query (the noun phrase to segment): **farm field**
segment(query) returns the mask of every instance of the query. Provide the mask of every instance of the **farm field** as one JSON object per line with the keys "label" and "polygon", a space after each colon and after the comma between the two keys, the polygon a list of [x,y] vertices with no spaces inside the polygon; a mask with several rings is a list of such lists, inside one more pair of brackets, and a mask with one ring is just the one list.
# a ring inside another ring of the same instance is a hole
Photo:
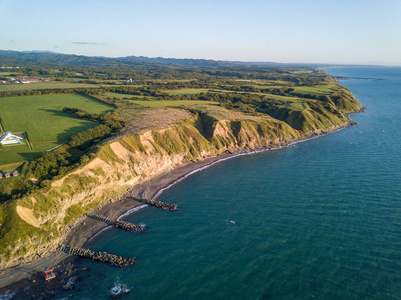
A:
{"label": "farm field", "polygon": [[[122,83],[108,84],[104,83],[100,83],[100,86],[103,87],[124,87],[127,85],[120,84]],[[129,87],[142,87],[146,85],[136,85],[130,84]]]}
{"label": "farm field", "polygon": [[161,91],[172,95],[192,95],[196,94],[205,93],[209,91],[209,89],[205,88],[188,88],[186,89],[168,90],[163,90]]}
{"label": "farm field", "polygon": [[[261,84],[257,84],[255,85],[250,85],[253,87],[265,89],[280,89],[284,87],[283,85],[269,85]],[[287,85],[286,85],[285,87],[291,87]]]}
{"label": "farm field", "polygon": [[0,72],[0,76],[5,76],[16,75],[20,75],[20,73],[14,72]]}
{"label": "farm field", "polygon": [[156,100],[152,101],[140,100],[128,100],[132,102],[140,105],[146,107],[154,108],[169,107],[189,106],[203,104],[218,104],[218,102],[211,101],[191,100]]}
{"label": "farm field", "polygon": [[295,110],[302,110],[306,108],[305,104],[304,104],[305,102],[301,100],[297,100],[299,101],[289,101],[286,103],[281,105],[281,107],[286,107],[291,108]]}
{"label": "farm field", "polygon": [[85,110],[91,113],[103,113],[112,109],[113,107],[86,96],[72,94],[68,95],[55,95],[14,97],[0,98],[0,116],[4,131],[19,132],[27,132],[29,139],[35,151],[31,151],[27,145],[6,146],[1,150],[0,159],[0,164],[9,163],[24,160],[29,161],[38,157],[42,152],[52,148],[68,140],[70,136],[97,125],[97,123],[91,121],[76,119],[67,114],[62,111],[63,107],[77,107]]}
{"label": "farm field", "polygon": [[[115,97],[120,99],[127,98],[133,98],[143,99],[145,96],[137,95],[125,94],[121,93],[107,92],[106,95],[110,97]],[[156,99],[155,97],[147,96],[146,97],[149,99]]]}
{"label": "farm field", "polygon": [[254,94],[261,95],[265,95],[275,100],[288,101],[299,101],[302,100],[296,97],[285,96],[272,94],[262,93],[251,93]]}
{"label": "farm field", "polygon": [[0,169],[4,168],[4,164],[6,164],[23,161],[25,160],[30,161],[39,157],[43,151],[39,152],[41,150],[35,151],[31,151],[27,144],[22,144],[24,145],[12,145],[4,146],[0,152]]}
{"label": "farm field", "polygon": [[75,83],[49,81],[51,82],[36,82],[24,84],[0,84],[0,92],[21,91],[27,90],[48,89],[71,88],[98,88],[98,86],[93,84]]}
{"label": "farm field", "polygon": [[325,85],[321,85],[313,87],[292,87],[294,88],[296,93],[314,94],[319,95],[328,95],[332,94],[335,89],[337,89],[338,86],[335,84],[329,84]]}
{"label": "farm field", "polygon": [[296,71],[292,71],[289,73],[296,74],[309,74],[313,73],[313,71],[308,69],[301,69]]}
{"label": "farm field", "polygon": [[[339,87],[335,84],[326,84],[324,85],[320,85],[311,87],[309,86],[297,86],[299,87],[291,86],[283,86],[277,85],[271,86],[265,85],[267,86],[261,85],[249,85],[256,88],[270,89],[293,88],[295,93],[305,94],[326,95],[330,95]],[[248,93],[260,95],[268,95],[276,98],[280,100],[285,100],[280,98],[290,98],[292,97],[278,95],[274,95],[266,93],[246,92],[242,91],[238,91],[238,93]],[[218,89],[213,89],[210,91],[217,92],[236,92],[234,91]],[[229,85],[225,85],[230,89]],[[296,96],[291,98],[296,99]]]}

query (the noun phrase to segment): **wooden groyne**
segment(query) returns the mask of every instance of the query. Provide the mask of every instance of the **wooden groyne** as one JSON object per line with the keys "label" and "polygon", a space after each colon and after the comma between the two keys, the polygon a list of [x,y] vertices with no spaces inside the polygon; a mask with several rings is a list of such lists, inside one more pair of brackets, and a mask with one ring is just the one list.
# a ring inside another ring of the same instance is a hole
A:
{"label": "wooden groyne", "polygon": [[132,266],[135,262],[135,258],[126,258],[110,253],[93,251],[89,249],[71,247],[62,245],[58,245],[57,250],[69,254],[92,259],[93,261],[97,261],[107,263],[113,266],[123,267]]}
{"label": "wooden groyne", "polygon": [[173,211],[177,210],[177,205],[173,204],[171,204],[155,200],[143,199],[130,196],[133,200],[150,205],[155,207]]}
{"label": "wooden groyne", "polygon": [[117,228],[120,228],[128,231],[141,232],[145,229],[145,226],[141,225],[136,225],[128,222],[112,220],[103,216],[93,215],[91,215],[87,214],[87,217],[101,221],[102,221],[109,225],[113,225]]}

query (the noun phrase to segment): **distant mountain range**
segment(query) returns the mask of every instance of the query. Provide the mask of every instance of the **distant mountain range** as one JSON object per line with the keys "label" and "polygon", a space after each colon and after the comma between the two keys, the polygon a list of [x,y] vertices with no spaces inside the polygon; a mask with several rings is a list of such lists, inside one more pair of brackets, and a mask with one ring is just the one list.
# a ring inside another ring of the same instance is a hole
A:
{"label": "distant mountain range", "polygon": [[71,65],[115,67],[122,66],[136,66],[141,65],[156,64],[203,67],[223,67],[248,66],[271,67],[305,67],[312,68],[327,65],[319,64],[285,63],[265,62],[251,62],[229,61],[224,61],[201,59],[189,59],[167,58],[159,57],[153,58],[142,56],[131,56],[114,58],[98,56],[85,56],[81,55],[65,54],[44,50],[20,51],[0,50],[0,65],[6,63],[18,63],[31,62],[49,65],[60,64]]}
{"label": "distant mountain range", "polygon": [[302,63],[288,63],[266,62],[256,62],[228,61],[201,59],[191,59],[169,58],[158,57],[154,58],[142,56],[130,56],[113,58],[100,56],[89,56],[59,53],[51,51],[45,50],[17,51],[7,50],[0,50],[0,65],[11,63],[15,64],[18,63],[31,62],[49,65],[57,65],[94,66],[101,67],[136,66],[162,65],[166,66],[171,65],[202,67],[231,67],[246,66],[263,67],[312,68],[332,66],[363,66],[361,65],[370,66],[387,65],[378,63],[354,64],[324,64]]}

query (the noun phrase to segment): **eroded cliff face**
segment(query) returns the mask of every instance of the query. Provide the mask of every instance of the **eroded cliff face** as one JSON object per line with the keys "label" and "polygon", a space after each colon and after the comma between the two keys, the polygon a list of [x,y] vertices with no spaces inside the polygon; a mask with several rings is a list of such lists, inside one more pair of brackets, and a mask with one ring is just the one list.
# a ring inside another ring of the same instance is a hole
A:
{"label": "eroded cliff face", "polygon": [[284,122],[268,117],[255,117],[243,119],[219,119],[209,116],[198,115],[192,119],[168,128],[148,131],[138,134],[123,137],[101,147],[94,157],[86,165],[55,181],[47,189],[38,191],[17,201],[8,214],[0,217],[9,226],[2,236],[3,247],[0,253],[1,269],[36,259],[48,251],[53,251],[62,240],[69,226],[94,208],[122,195],[131,187],[168,172],[191,161],[213,156],[228,150],[233,151],[246,148],[251,149],[287,144],[288,142],[301,137],[301,132],[294,129]]}

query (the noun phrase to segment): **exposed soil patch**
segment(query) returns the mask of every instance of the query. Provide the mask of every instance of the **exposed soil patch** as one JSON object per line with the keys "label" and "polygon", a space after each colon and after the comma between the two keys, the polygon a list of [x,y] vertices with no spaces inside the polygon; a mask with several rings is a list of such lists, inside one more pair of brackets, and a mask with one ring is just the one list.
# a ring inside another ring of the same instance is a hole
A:
{"label": "exposed soil patch", "polygon": [[40,228],[40,225],[37,219],[34,215],[33,210],[30,209],[22,206],[17,206],[16,209],[17,212],[20,217],[26,222],[32,226],[37,227],[35,228]]}
{"label": "exposed soil patch", "polygon": [[180,121],[190,118],[191,114],[187,111],[182,109],[164,108],[159,109],[147,110],[140,112],[140,118],[130,121],[128,128],[125,133],[128,134],[137,134],[146,130],[152,129],[163,128],[168,127],[175,124]]}

